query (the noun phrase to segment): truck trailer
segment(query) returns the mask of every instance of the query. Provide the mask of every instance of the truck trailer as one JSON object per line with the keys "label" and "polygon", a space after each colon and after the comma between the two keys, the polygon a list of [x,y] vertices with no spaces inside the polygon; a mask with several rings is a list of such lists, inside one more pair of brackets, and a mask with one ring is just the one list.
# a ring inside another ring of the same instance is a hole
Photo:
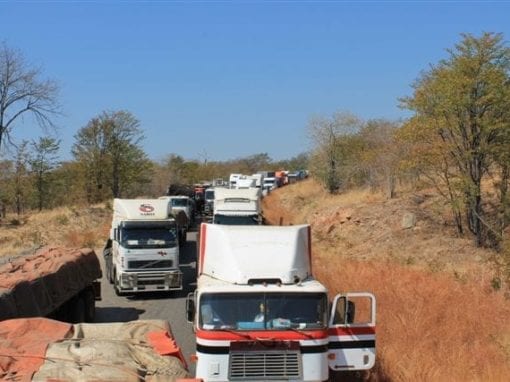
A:
{"label": "truck trailer", "polygon": [[196,377],[208,381],[260,381],[265,380],[308,381],[327,381],[331,371],[368,370],[375,364],[375,327],[376,306],[375,297],[369,293],[348,293],[335,296],[329,309],[328,289],[312,276],[310,227],[306,225],[296,226],[229,226],[202,224],[201,228],[197,288],[187,299],[186,309],[188,321],[193,324],[196,335]]}
{"label": "truck trailer", "polygon": [[71,322],[93,322],[95,318],[95,301],[101,299],[101,289],[100,280],[102,276],[100,264],[95,252],[91,249],[75,249],[48,246],[40,249],[33,253],[28,253],[11,257],[0,267],[0,321],[13,318],[41,316]]}
{"label": "truck trailer", "polygon": [[254,225],[262,223],[262,219],[260,203],[260,189],[256,188],[240,189],[215,188],[215,193],[213,217],[213,223],[216,224]]}
{"label": "truck trailer", "polygon": [[105,259],[107,278],[114,286],[115,292],[119,295],[129,293],[178,290],[182,290],[182,273],[179,266],[179,228],[175,219],[168,215],[168,201],[163,199],[114,199],[113,208],[113,216],[109,239],[106,244],[103,253]]}

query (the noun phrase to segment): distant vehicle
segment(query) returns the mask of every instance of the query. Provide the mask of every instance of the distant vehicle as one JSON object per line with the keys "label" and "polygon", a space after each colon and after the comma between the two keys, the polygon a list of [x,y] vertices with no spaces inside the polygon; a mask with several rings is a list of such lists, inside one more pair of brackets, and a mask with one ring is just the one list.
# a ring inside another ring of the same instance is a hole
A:
{"label": "distant vehicle", "polygon": [[298,173],[296,172],[289,172],[287,176],[288,182],[288,184],[296,183],[299,179]]}
{"label": "distant vehicle", "polygon": [[272,177],[265,177],[264,180],[263,185],[263,189],[267,191],[265,192],[269,192],[277,188],[278,188],[278,184],[277,180],[274,176]]}
{"label": "distant vehicle", "polygon": [[264,180],[264,174],[260,173],[257,173],[250,176],[254,179],[255,179],[255,187],[260,188],[262,188]]}
{"label": "distant vehicle", "polygon": [[240,189],[256,188],[256,179],[255,179],[250,176],[249,176],[244,175],[237,179],[237,180],[235,188]]}
{"label": "distant vehicle", "polygon": [[186,214],[187,220],[187,227],[188,231],[191,228],[194,221],[195,207],[195,203],[191,197],[180,195],[175,195],[173,196],[163,196],[159,198],[161,199],[168,200],[170,212],[175,215],[178,211],[182,211]]}
{"label": "distant vehicle", "polygon": [[214,188],[207,188],[205,191],[205,196],[204,215],[207,217],[212,217],[214,208],[215,193]]}
{"label": "distant vehicle", "polygon": [[236,188],[237,182],[237,180],[243,175],[238,173],[232,173],[234,174],[230,174],[229,181],[229,188]]}
{"label": "distant vehicle", "polygon": [[213,221],[214,224],[241,225],[254,225],[262,223],[262,218],[260,204],[260,190],[256,188],[242,189],[237,189],[215,188],[215,195]]}

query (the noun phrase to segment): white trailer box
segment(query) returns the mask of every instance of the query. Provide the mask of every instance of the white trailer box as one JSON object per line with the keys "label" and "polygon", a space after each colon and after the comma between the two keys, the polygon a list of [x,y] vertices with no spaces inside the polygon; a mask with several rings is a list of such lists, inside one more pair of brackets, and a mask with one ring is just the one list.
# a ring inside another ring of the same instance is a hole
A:
{"label": "white trailer box", "polygon": [[213,223],[218,224],[224,224],[249,225],[260,224],[262,221],[260,205],[260,189],[255,188],[243,189],[237,189],[215,188],[215,196],[213,218]]}

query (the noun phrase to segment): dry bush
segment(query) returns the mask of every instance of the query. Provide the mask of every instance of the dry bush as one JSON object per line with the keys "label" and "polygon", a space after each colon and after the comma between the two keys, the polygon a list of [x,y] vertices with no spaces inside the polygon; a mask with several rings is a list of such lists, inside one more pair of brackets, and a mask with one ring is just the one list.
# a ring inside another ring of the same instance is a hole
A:
{"label": "dry bush", "polygon": [[0,225],[0,256],[15,256],[20,253],[45,245],[61,245],[71,247],[86,247],[95,248],[103,246],[108,234],[108,226],[112,214],[103,205],[86,208],[64,207],[32,213],[23,217],[24,224],[18,225]]}
{"label": "dry bush", "polygon": [[456,381],[505,381],[510,374],[509,353],[510,323],[507,318],[510,314],[510,306],[501,293],[489,293],[473,283],[462,284],[443,274],[431,274],[423,271],[413,270],[394,264],[348,260],[330,256],[317,256],[314,265],[314,271],[318,278],[328,286],[332,294],[348,291],[370,291],[376,295],[378,308],[377,317],[377,347],[379,367],[394,381],[437,381],[441,380]]}
{"label": "dry bush", "polygon": [[[313,235],[314,273],[333,293],[351,291],[371,291],[377,297],[377,364],[369,375],[362,375],[360,379],[376,381],[506,381],[510,372],[510,304],[502,292],[496,292],[490,287],[494,272],[488,259],[492,256],[491,252],[473,247],[472,240],[453,237],[454,231],[443,225],[440,217],[431,213],[430,206],[434,203],[428,199],[413,210],[419,217],[418,229],[403,231],[400,226],[401,213],[413,206],[404,199],[386,201],[378,195],[372,196],[365,191],[335,196],[327,195],[310,180],[275,191],[264,202],[264,212],[294,223],[311,222]],[[351,209],[352,217],[341,224],[338,220],[346,216],[335,212],[338,207]]]}

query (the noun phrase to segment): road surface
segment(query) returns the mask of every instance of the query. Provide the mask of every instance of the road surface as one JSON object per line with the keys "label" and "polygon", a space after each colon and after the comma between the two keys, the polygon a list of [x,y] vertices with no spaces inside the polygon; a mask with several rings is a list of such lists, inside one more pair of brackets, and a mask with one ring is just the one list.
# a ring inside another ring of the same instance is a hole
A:
{"label": "road surface", "polygon": [[164,319],[170,323],[173,333],[184,354],[191,372],[194,376],[194,365],[190,361],[190,355],[195,353],[195,338],[191,325],[185,319],[185,302],[187,294],[196,288],[196,232],[188,232],[186,245],[181,248],[180,256],[181,270],[183,274],[183,291],[146,293],[130,296],[116,296],[112,286],[105,277],[106,274],[102,257],[102,248],[96,251],[101,261],[103,269],[102,290],[102,301],[96,302],[96,322],[123,322],[141,319]]}

